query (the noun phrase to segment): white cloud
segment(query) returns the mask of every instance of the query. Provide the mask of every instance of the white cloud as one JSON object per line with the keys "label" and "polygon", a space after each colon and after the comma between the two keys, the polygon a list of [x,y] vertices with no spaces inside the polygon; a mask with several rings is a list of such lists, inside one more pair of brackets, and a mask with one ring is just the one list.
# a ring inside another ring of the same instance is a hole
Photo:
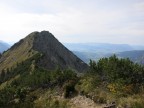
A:
{"label": "white cloud", "polygon": [[[8,34],[16,32],[29,32],[33,30],[40,30],[47,29],[57,34],[61,34],[66,35],[71,34],[87,33],[91,32],[100,31],[100,28],[102,28],[108,23],[110,23],[110,21],[116,19],[116,17],[115,17],[113,17],[113,14],[106,14],[102,12],[97,12],[96,14],[90,13],[92,14],[86,13],[84,13],[80,11],[73,10],[73,12],[67,13],[49,14],[41,14],[23,13],[2,13],[0,12],[2,15],[0,21],[1,25],[0,26],[0,32],[3,34],[8,33]],[[107,19],[104,18],[107,17]],[[112,17],[114,18],[112,19],[111,19]],[[117,17],[118,18],[118,15]],[[7,32],[8,31],[10,32]]]}
{"label": "white cloud", "polygon": [[[123,42],[129,43],[131,42],[135,44],[142,43],[144,32],[143,30],[144,26],[144,20],[139,20],[143,14],[144,10],[138,10],[138,5],[143,5],[139,3],[133,8],[134,4],[130,4],[130,6],[126,5],[125,7],[121,8],[116,8],[113,4],[111,9],[110,5],[105,4],[103,9],[99,7],[103,4],[96,4],[96,8],[94,3],[100,3],[92,0],[94,2],[78,1],[82,6],[78,5],[70,0],[68,1],[64,1],[56,0],[52,1],[48,0],[44,0],[43,2],[36,0],[33,5],[34,0],[28,2],[30,3],[26,6],[25,2],[21,2],[17,0],[16,2],[21,5],[17,6],[14,2],[9,3],[9,5],[4,4],[0,5],[0,40],[9,41],[17,41],[33,31],[37,31],[48,30],[54,34],[60,41],[65,42],[84,42],[89,41],[104,42],[106,41],[111,43],[115,42],[119,42],[119,40],[123,40]],[[140,38],[135,41],[136,37],[137,36]],[[134,41],[129,41],[129,38],[133,39]],[[26,7],[22,7],[23,3]],[[137,14],[139,12],[142,14]]]}
{"label": "white cloud", "polygon": [[134,7],[137,11],[144,12],[144,2],[137,2],[139,3],[135,3],[133,6],[133,9]]}

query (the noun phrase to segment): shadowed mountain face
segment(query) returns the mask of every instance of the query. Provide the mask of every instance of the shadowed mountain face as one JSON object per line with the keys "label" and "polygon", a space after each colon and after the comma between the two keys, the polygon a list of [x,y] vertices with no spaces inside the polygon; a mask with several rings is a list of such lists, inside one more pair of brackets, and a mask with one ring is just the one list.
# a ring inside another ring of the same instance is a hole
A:
{"label": "shadowed mountain face", "polygon": [[53,69],[57,67],[55,66],[60,66],[62,68],[71,68],[78,71],[82,71],[87,70],[87,65],[81,60],[65,47],[50,33],[46,31],[44,31],[40,33],[35,33],[35,37],[33,43],[33,48],[34,50],[39,52],[45,55],[44,56],[39,62],[39,65],[43,67],[46,67],[48,69]]}
{"label": "shadowed mountain face", "polygon": [[47,69],[52,70],[56,68],[57,67],[59,67],[63,69],[68,68],[70,68],[76,71],[81,72],[88,69],[88,66],[81,60],[65,47],[50,33],[46,31],[41,31],[43,32],[34,32],[30,34],[25,38],[21,40],[10,48],[9,50],[4,53],[0,59],[0,67],[1,71],[3,69],[14,67],[19,63],[20,63],[39,53],[40,55],[41,53],[41,57],[37,63],[38,66],[43,67]]}

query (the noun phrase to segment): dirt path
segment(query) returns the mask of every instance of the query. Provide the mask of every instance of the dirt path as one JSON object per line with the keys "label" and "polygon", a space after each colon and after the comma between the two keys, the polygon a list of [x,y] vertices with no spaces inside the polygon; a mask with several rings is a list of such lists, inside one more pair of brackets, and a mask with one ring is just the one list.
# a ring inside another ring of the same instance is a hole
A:
{"label": "dirt path", "polygon": [[70,101],[72,108],[102,108],[103,105],[99,105],[94,103],[91,99],[84,97],[86,96],[79,96],[81,95],[77,96],[71,99]]}

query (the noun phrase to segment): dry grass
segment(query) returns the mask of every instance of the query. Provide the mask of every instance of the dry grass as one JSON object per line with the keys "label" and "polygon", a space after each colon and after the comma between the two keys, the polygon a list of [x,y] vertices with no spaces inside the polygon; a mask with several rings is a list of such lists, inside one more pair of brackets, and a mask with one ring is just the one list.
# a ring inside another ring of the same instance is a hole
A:
{"label": "dry grass", "polygon": [[130,96],[125,98],[120,98],[118,102],[118,106],[124,108],[122,107],[126,107],[130,108],[128,107],[133,108],[144,108],[144,96],[142,95],[132,95],[134,96]]}
{"label": "dry grass", "polygon": [[33,46],[32,44],[33,38],[32,40],[29,36],[29,38],[26,38],[22,43],[21,41],[20,46],[16,47],[18,46],[14,47],[16,48],[10,49],[4,53],[2,57],[1,56],[0,67],[0,72],[3,68],[4,69],[10,68],[9,69],[12,67],[16,67],[17,63],[22,63],[20,62],[24,61],[29,58],[36,54],[37,52],[33,50],[31,50]]}
{"label": "dry grass", "polygon": [[38,97],[34,102],[34,107],[37,108],[69,108],[70,107],[69,104],[69,100],[67,99],[65,99],[58,95],[57,92],[49,89],[50,90],[47,90],[39,89],[35,91],[30,95],[36,95]]}
{"label": "dry grass", "polygon": [[0,90],[4,89],[6,86],[16,79],[17,79],[21,76],[19,75],[15,76],[14,78],[12,78],[9,80],[1,84],[0,85]]}

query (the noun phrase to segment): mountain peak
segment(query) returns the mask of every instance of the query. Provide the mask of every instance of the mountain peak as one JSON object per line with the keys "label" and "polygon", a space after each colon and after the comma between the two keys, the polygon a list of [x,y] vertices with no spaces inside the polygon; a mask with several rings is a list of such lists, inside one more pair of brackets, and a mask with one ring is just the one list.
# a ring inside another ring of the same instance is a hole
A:
{"label": "mountain peak", "polygon": [[[85,63],[76,56],[64,46],[54,37],[54,35],[47,31],[43,31],[41,32],[34,32],[35,36],[33,37],[35,37],[33,43],[33,48],[34,50],[39,52],[45,55],[45,57],[39,62],[39,66],[40,64],[43,68],[43,66],[49,69],[53,69],[57,67],[55,66],[60,66],[62,68],[72,68],[78,71],[82,71],[87,70],[86,68],[88,67]],[[51,62],[47,62],[47,60],[49,61]]]}
{"label": "mountain peak", "polygon": [[46,30],[40,32],[36,31],[35,31],[29,34],[27,37],[33,37],[40,36],[38,37],[45,36],[51,36],[55,37],[48,31],[44,31]]}
{"label": "mountain peak", "polygon": [[43,67],[47,69],[52,70],[56,68],[58,66],[63,69],[68,68],[70,68],[80,72],[82,72],[88,68],[87,64],[86,64],[76,56],[64,46],[54,37],[54,35],[47,31],[43,31],[39,32],[36,31],[29,34],[26,38],[22,39],[17,43],[11,47],[8,51],[3,54],[0,60],[0,69],[4,69],[8,67],[9,68],[19,63],[28,59],[38,53],[42,54],[43,56],[39,61],[37,64],[38,66]]}

